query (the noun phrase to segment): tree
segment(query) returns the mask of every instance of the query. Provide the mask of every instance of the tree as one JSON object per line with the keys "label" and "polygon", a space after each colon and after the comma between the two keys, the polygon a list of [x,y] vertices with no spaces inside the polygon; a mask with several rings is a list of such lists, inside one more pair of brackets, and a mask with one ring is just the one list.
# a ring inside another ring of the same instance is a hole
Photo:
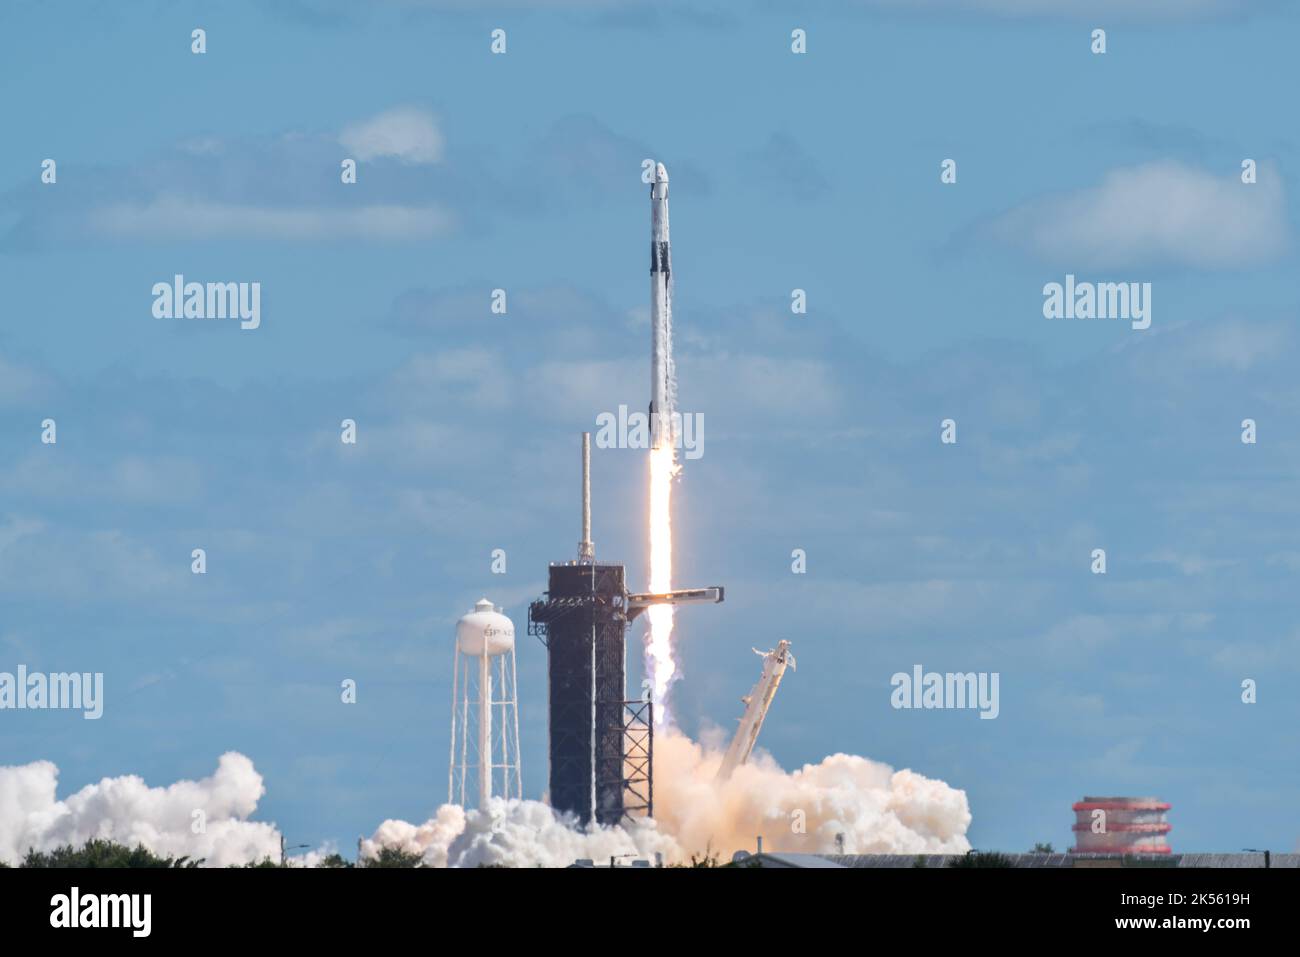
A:
{"label": "tree", "polygon": [[1050,842],[1046,843],[1037,842],[1034,846],[1032,853],[1041,854],[1050,854],[1054,853],[1053,845]]}
{"label": "tree", "polygon": [[133,849],[110,840],[90,839],[80,849],[68,844],[48,852],[40,852],[31,847],[19,866],[23,868],[170,868],[191,869],[201,866],[205,859],[191,860],[187,855],[179,858],[157,855],[139,844]]}
{"label": "tree", "polygon": [[408,853],[396,848],[385,847],[381,849],[377,857],[365,859],[361,866],[368,868],[423,868],[423,857],[417,853]]}
{"label": "tree", "polygon": [[[732,865],[723,865],[717,852],[712,849],[710,840],[702,853],[692,853],[688,864],[682,863],[670,865],[670,867],[689,868],[713,868]],[[756,860],[752,865],[746,866],[759,866]]]}
{"label": "tree", "polygon": [[321,868],[332,869],[337,869],[350,868],[354,867],[353,863],[344,859],[338,852],[324,857],[317,866]]}

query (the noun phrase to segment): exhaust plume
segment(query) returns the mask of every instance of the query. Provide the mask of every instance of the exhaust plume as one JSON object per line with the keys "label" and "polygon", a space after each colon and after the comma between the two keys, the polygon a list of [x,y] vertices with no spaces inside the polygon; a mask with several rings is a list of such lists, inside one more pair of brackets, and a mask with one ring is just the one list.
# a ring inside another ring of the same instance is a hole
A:
{"label": "exhaust plume", "polygon": [[566,866],[583,857],[606,863],[612,855],[651,858],[659,851],[667,863],[681,863],[710,851],[726,862],[736,849],[752,849],[760,834],[767,850],[810,853],[835,853],[840,833],[847,853],[963,853],[971,849],[965,834],[972,819],[965,792],[919,774],[848,754],[836,754],[792,772],[783,771],[767,753],[758,751],[726,781],[715,780],[724,753],[694,742],[677,730],[656,732],[655,819],[621,827],[583,827],[540,802],[494,799],[486,812],[444,804],[424,826],[386,820],[361,850],[364,856],[374,856],[385,846],[421,854],[427,866]]}
{"label": "exhaust plume", "polygon": [[[206,859],[207,866],[223,866],[280,857],[280,833],[273,824],[247,820],[266,791],[262,779],[250,759],[234,751],[223,754],[213,775],[197,781],[182,780],[164,787],[150,787],[135,774],[103,779],[61,800],[56,799],[58,768],[48,760],[17,766],[0,766],[0,859],[12,865],[20,862],[29,849],[45,852],[70,844],[77,848],[90,839],[106,839],[134,848],[138,843],[157,855]],[[201,833],[194,831],[202,819]]]}

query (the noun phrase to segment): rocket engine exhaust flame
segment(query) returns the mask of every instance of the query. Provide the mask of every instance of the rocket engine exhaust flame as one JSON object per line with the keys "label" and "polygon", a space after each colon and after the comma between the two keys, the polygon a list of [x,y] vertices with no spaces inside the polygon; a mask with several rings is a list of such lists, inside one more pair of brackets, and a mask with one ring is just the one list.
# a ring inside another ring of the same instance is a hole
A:
{"label": "rocket engine exhaust flame", "polygon": [[[671,446],[654,448],[650,452],[650,498],[649,521],[650,557],[649,591],[666,592],[671,589],[672,565],[671,491],[673,479],[679,469]],[[645,611],[648,624],[646,635],[646,672],[652,687],[656,723],[662,725],[668,722],[667,692],[671,683],[677,675],[677,667],[672,654],[671,638],[674,612],[673,604],[652,604]]]}

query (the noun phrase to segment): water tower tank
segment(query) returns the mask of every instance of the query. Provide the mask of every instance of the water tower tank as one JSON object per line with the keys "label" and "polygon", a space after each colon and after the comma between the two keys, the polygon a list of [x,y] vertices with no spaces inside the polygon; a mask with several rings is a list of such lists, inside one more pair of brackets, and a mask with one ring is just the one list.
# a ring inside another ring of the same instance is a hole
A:
{"label": "water tower tank", "polygon": [[492,602],[484,598],[477,602],[473,611],[463,616],[457,623],[457,640],[460,653],[472,657],[486,656],[493,657],[512,651],[514,647],[514,626],[510,619],[496,610]]}

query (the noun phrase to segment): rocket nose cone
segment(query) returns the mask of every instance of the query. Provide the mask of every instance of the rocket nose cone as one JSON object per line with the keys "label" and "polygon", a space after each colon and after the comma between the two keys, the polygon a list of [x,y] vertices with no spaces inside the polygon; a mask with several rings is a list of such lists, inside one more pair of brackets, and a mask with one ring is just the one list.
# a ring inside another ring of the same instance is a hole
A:
{"label": "rocket nose cone", "polygon": [[665,183],[669,182],[666,168],[663,163],[656,164],[655,181],[661,183]]}

